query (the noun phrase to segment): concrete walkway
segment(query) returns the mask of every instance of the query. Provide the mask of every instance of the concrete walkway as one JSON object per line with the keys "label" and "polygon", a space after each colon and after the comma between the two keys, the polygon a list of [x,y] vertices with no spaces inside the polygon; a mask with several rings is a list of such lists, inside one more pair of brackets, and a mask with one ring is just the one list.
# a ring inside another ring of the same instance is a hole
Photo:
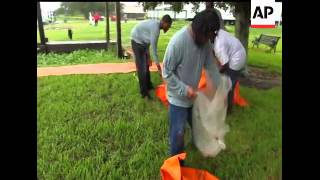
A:
{"label": "concrete walkway", "polygon": [[[67,66],[49,67],[43,67],[37,68],[37,77],[47,76],[54,75],[60,75],[81,74],[100,74],[121,73],[125,73],[134,72],[136,71],[136,67],[134,62],[130,62],[126,63],[106,63],[94,64],[74,65]],[[157,71],[157,68],[154,62],[152,65],[150,68],[150,71]]]}

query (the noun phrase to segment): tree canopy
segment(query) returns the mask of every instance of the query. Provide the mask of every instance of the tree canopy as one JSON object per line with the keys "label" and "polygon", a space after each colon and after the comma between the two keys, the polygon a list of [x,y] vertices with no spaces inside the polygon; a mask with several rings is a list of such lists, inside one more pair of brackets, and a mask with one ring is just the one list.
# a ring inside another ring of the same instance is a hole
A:
{"label": "tree canopy", "polygon": [[[248,47],[249,30],[250,22],[250,2],[206,2],[206,8],[210,8],[217,7],[221,9],[226,10],[229,8],[235,17],[236,21],[235,28],[235,35],[241,42],[247,51]],[[189,4],[189,3],[193,4],[193,6],[192,10],[197,13],[198,10],[200,5],[200,2],[171,2],[166,4],[172,4],[171,9],[175,12],[181,12],[183,9],[184,4]],[[143,6],[145,11],[147,10],[151,10],[155,9],[158,5],[162,3],[163,2],[140,2]]]}
{"label": "tree canopy", "polygon": [[[105,3],[107,2],[62,2],[59,8],[55,11],[57,15],[62,14],[66,14],[70,15],[81,14],[87,19],[89,18],[89,12],[97,12],[95,11],[102,13],[105,11]],[[109,2],[109,8],[110,15],[112,15],[116,14],[115,11],[115,2]],[[120,4],[121,8],[121,12],[123,9],[123,4]]]}

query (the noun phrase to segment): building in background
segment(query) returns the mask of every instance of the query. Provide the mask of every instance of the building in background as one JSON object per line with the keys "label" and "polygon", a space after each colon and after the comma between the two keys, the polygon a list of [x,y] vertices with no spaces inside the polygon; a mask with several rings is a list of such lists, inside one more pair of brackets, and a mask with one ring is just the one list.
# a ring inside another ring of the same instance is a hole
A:
{"label": "building in background", "polygon": [[276,2],[275,11],[275,13],[274,11],[276,17],[275,22],[276,20],[276,25],[282,25],[282,2]]}
{"label": "building in background", "polygon": [[41,12],[42,17],[44,24],[51,23],[56,21],[56,17],[54,13],[54,11],[60,7],[60,2],[40,2]]}
{"label": "building in background", "polygon": [[146,12],[144,12],[143,7],[140,3],[139,5],[138,2],[124,2],[123,5],[123,17],[126,14],[127,19],[132,19],[141,20],[145,18],[146,14]]}

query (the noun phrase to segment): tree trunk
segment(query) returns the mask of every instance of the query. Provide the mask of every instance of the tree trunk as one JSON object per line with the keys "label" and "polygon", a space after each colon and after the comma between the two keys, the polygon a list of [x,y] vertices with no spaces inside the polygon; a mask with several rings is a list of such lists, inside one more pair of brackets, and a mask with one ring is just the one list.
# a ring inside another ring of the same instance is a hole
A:
{"label": "tree trunk", "polygon": [[176,12],[174,12],[174,20],[176,20]]}
{"label": "tree trunk", "polygon": [[40,42],[43,45],[45,45],[46,41],[45,43],[45,36],[43,24],[41,13],[41,11],[40,2],[37,2],[37,17],[39,30]]}
{"label": "tree trunk", "polygon": [[250,11],[251,5],[250,7],[250,2],[237,2],[235,5],[235,20],[236,18],[235,27],[235,35],[240,41],[246,50],[247,54],[248,52],[248,42],[249,36],[250,18]]}
{"label": "tree trunk", "polygon": [[119,58],[122,58],[123,56],[122,46],[121,39],[121,21],[120,6],[120,2],[118,2],[120,1],[116,2],[116,17],[117,33],[117,53]]}
{"label": "tree trunk", "polygon": [[106,10],[105,8],[106,13],[105,11],[106,25],[106,37],[107,47],[108,49],[110,38],[110,33],[109,18],[109,4],[107,1],[105,5],[106,7],[105,6]]}

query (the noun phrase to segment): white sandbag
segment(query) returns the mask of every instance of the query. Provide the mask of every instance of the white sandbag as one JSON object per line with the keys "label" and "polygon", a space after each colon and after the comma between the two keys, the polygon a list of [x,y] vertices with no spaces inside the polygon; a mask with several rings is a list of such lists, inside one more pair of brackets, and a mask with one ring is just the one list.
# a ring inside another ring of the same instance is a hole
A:
{"label": "white sandbag", "polygon": [[228,92],[231,87],[231,80],[227,76],[221,75],[221,82],[214,95],[212,99],[208,98],[203,92],[199,92],[193,106],[192,119],[192,133],[195,146],[197,147],[204,157],[214,157],[222,150],[226,148],[226,146],[224,143],[224,138],[225,134],[229,131],[229,126],[225,123],[227,107],[227,96]]}

